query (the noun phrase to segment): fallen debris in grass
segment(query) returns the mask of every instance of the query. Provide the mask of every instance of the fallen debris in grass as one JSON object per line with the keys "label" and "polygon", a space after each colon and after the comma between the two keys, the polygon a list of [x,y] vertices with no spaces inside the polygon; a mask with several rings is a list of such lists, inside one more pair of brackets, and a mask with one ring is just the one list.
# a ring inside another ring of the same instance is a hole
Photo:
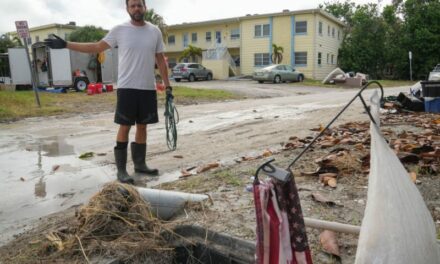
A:
{"label": "fallen debris in grass", "polygon": [[88,152],[81,154],[79,157],[79,159],[85,159],[90,158],[94,156],[94,152]]}

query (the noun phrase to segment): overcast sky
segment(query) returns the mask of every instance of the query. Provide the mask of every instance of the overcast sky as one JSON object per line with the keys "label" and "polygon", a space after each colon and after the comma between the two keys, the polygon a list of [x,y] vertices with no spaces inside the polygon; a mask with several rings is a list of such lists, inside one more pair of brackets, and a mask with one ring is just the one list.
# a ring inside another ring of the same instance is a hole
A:
{"label": "overcast sky", "polygon": [[[15,30],[15,26],[14,22],[20,20],[27,20],[29,27],[34,27],[42,25],[54,23],[65,24],[71,21],[75,21],[79,26],[92,25],[103,27],[105,29],[109,29],[122,22],[128,21],[128,15],[125,9],[125,1],[121,0],[0,0],[0,34]],[[146,4],[148,8],[152,8],[159,14],[164,17],[166,24],[171,25],[186,22],[194,22],[242,16],[249,14],[260,14],[280,12],[284,9],[297,10],[317,8],[320,3],[333,0],[273,0],[269,1],[255,0],[146,0]],[[381,6],[389,4],[391,0],[352,0],[358,4],[364,4],[370,2],[377,3],[381,1]]]}

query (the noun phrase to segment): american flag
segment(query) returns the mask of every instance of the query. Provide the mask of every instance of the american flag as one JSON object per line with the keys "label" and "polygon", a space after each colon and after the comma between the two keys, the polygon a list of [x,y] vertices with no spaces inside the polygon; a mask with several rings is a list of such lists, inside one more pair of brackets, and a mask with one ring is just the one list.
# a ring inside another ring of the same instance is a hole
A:
{"label": "american flag", "polygon": [[256,264],[312,264],[311,252],[310,251],[298,193],[294,179],[291,176],[290,180],[285,182],[272,178],[266,181],[260,181],[256,178],[253,188],[255,208],[256,208],[257,231]]}

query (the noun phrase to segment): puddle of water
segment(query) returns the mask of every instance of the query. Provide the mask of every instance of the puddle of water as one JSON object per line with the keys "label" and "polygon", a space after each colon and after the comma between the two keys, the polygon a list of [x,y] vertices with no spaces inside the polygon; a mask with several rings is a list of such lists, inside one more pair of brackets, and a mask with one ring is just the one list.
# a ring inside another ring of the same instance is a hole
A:
{"label": "puddle of water", "polygon": [[24,227],[33,221],[43,216],[66,209],[74,205],[82,203],[99,190],[104,183],[114,180],[114,172],[110,165],[101,167],[91,161],[81,160],[75,152],[74,147],[66,143],[63,137],[54,137],[38,139],[29,136],[1,135],[0,140],[0,189],[0,244],[4,243],[14,235],[22,231]]}

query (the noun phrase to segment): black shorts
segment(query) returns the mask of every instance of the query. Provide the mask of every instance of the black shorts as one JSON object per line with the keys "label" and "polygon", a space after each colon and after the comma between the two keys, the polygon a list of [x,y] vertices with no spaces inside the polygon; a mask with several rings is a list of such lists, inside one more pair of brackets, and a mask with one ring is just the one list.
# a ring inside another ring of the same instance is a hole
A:
{"label": "black shorts", "polygon": [[158,123],[157,99],[157,95],[155,90],[146,90],[132,89],[122,88],[117,90],[117,103],[115,115],[114,122],[121,125],[148,124]]}

